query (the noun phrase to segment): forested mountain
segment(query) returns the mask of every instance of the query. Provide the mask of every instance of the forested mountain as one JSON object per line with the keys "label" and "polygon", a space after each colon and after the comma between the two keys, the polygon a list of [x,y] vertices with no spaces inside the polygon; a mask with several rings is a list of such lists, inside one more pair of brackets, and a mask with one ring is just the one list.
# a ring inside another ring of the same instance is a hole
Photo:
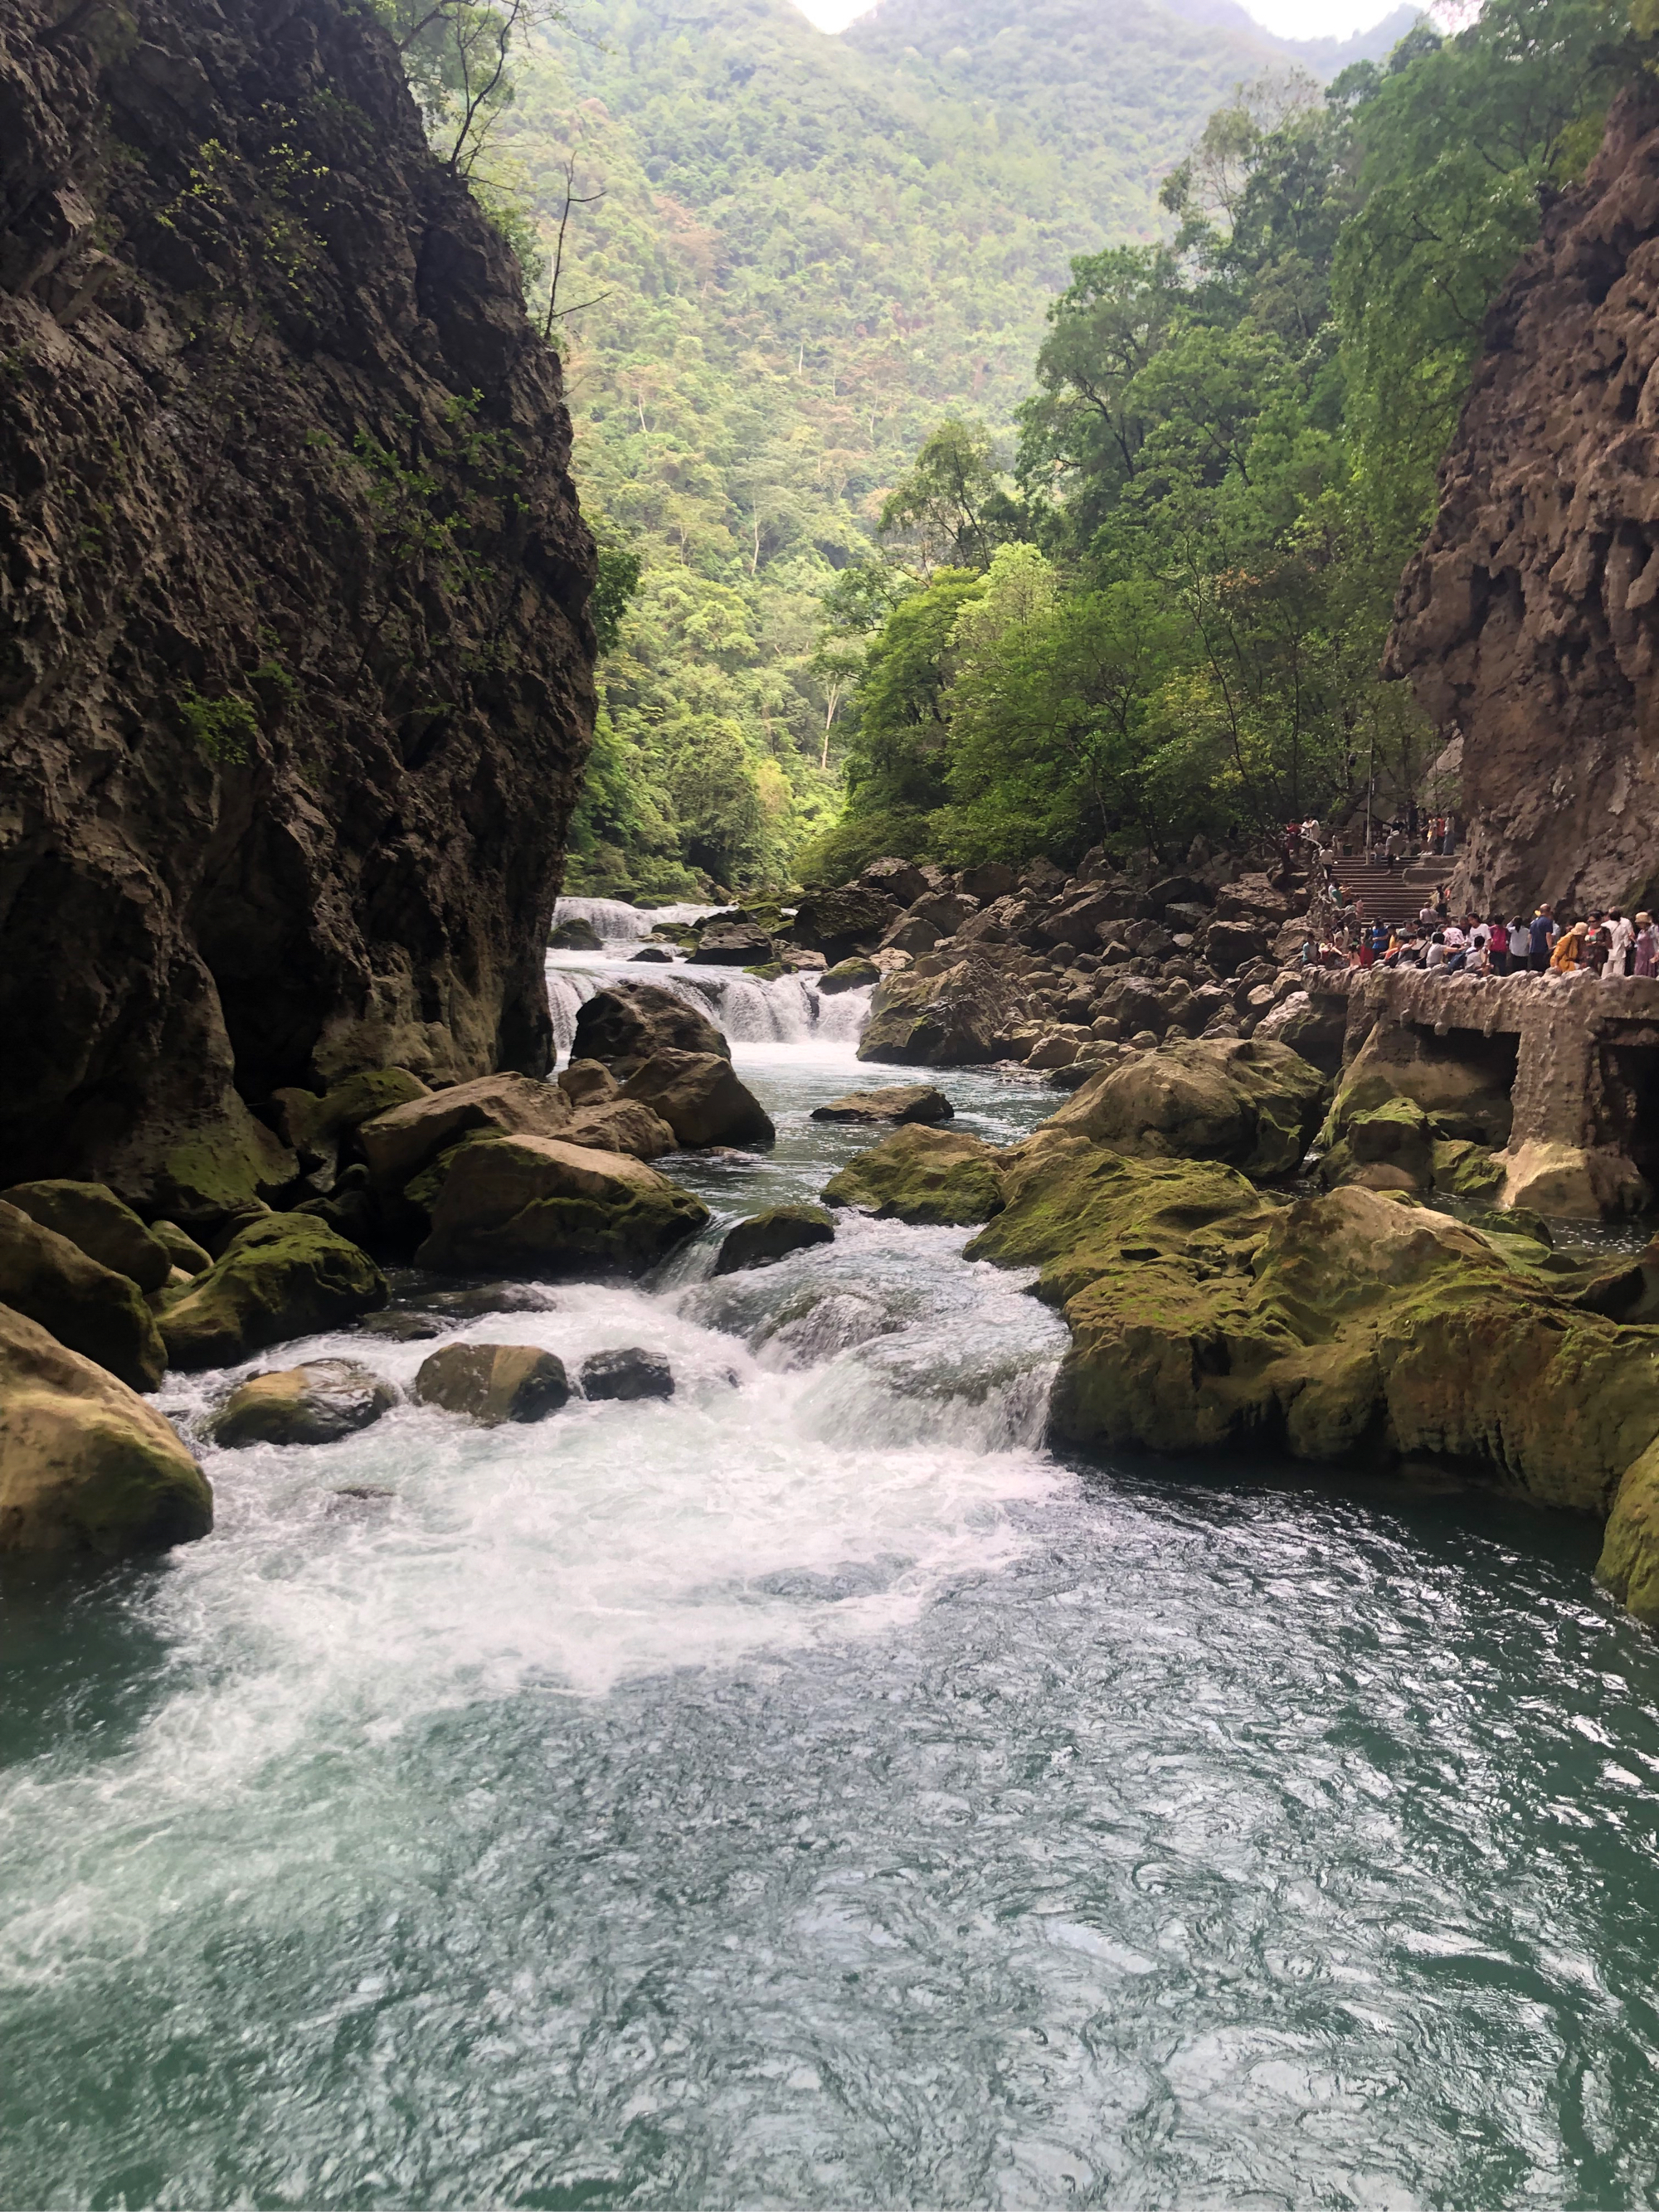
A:
{"label": "forested mountain", "polygon": [[691,867],[723,883],[784,878],[799,838],[833,810],[846,688],[818,653],[823,593],[841,569],[867,557],[883,500],[940,416],[965,412],[1001,433],[1011,460],[1012,412],[1028,392],[1046,311],[1078,254],[1168,232],[1158,186],[1216,109],[1245,81],[1286,68],[1282,46],[1252,29],[1202,27],[1148,0],[1099,10],[1053,0],[1021,10],[981,0],[901,0],[840,40],[820,34],[785,0],[626,0],[618,7],[577,7],[523,77],[490,153],[495,170],[534,210],[542,253],[550,259],[574,163],[555,325],[566,358],[585,506],[613,556],[629,548],[643,562],[639,592],[601,672],[605,712],[572,858],[572,882],[664,894],[692,887]]}
{"label": "forested mountain", "polygon": [[[633,0],[590,17],[578,6],[532,57],[491,146],[497,201],[532,210],[527,271],[567,359],[584,501],[605,548],[603,712],[568,880],[650,896],[844,874],[878,850],[957,860],[1074,854],[1101,837],[1170,848],[1346,804],[1369,778],[1397,795],[1421,787],[1435,735],[1379,670],[1397,577],[1422,532],[1486,306],[1537,228],[1540,199],[1583,172],[1610,97],[1644,56],[1620,5],[1596,0],[1498,0],[1449,40],[1421,21],[1378,62],[1351,60],[1327,87],[1224,0],[895,0],[834,40],[778,0]],[[1346,55],[1322,42],[1321,76]]]}

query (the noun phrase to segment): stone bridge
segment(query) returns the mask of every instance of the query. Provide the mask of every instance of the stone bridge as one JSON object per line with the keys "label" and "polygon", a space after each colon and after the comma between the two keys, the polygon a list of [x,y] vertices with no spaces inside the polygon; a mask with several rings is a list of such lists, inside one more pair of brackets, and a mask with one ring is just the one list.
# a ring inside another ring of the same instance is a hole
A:
{"label": "stone bridge", "polygon": [[1613,1217],[1646,1210],[1659,1190],[1659,980],[1624,978],[1604,983],[1593,975],[1480,977],[1375,970],[1333,972],[1310,986],[1316,1000],[1346,1000],[1342,1083],[1374,1068],[1399,1096],[1412,1097],[1443,1121],[1470,1121],[1463,1133],[1500,1146],[1507,1178],[1498,1203],[1559,1218]]}

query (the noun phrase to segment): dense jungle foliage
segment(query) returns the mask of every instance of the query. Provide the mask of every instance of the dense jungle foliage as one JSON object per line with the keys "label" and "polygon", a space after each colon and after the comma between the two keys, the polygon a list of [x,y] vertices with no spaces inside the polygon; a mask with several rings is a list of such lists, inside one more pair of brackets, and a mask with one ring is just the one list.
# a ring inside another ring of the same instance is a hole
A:
{"label": "dense jungle foliage", "polygon": [[537,239],[529,291],[544,314],[557,260],[550,328],[566,359],[583,502],[605,548],[612,605],[636,560],[641,572],[600,672],[603,712],[568,872],[573,886],[658,896],[788,880],[801,840],[839,815],[849,682],[861,659],[824,622],[825,590],[877,557],[883,504],[939,416],[966,410],[1010,434],[1053,299],[1077,253],[1168,228],[1156,191],[1212,108],[1280,56],[1261,33],[1198,28],[1148,0],[1127,0],[1079,32],[1074,0],[1037,0],[1009,31],[1007,6],[955,0],[930,22],[891,12],[838,40],[817,33],[787,0],[621,0],[605,8],[570,0],[567,24],[520,64],[519,86],[473,175],[532,210]]}
{"label": "dense jungle foliage", "polygon": [[[433,129],[519,244],[533,307],[565,356],[584,502],[601,542],[601,718],[568,871],[571,886],[651,898],[843,876],[880,851],[949,859],[1071,857],[1101,839],[1164,849],[1345,805],[1366,784],[1446,803],[1428,775],[1436,741],[1379,665],[1399,570],[1422,534],[1487,303],[1538,227],[1540,198],[1583,172],[1612,94],[1644,56],[1622,16],[1600,0],[1498,0],[1450,39],[1401,10],[1359,48],[1287,51],[1243,20],[1200,25],[1152,1],[891,0],[837,40],[817,33],[785,0],[623,0],[602,11],[584,0],[375,0],[404,29]],[[499,82],[483,28],[507,19],[517,50]]]}
{"label": "dense jungle foliage", "polygon": [[962,422],[940,426],[888,501],[882,578],[841,579],[832,602],[855,673],[846,813],[797,857],[803,875],[840,879],[879,852],[966,860],[1074,856],[1097,840],[1171,854],[1197,835],[1230,836],[1350,805],[1374,775],[1385,799],[1455,798],[1429,775],[1437,744],[1404,690],[1378,675],[1399,573],[1431,520],[1436,465],[1453,430],[1489,302],[1538,228],[1540,198],[1583,173],[1609,100],[1644,58],[1623,21],[1589,0],[1492,0],[1476,24],[1448,40],[1420,23],[1382,64],[1348,68],[1322,94],[1306,79],[1260,82],[1217,113],[1162,191],[1174,235],[1080,258],[1050,315],[1006,481],[987,442]]}

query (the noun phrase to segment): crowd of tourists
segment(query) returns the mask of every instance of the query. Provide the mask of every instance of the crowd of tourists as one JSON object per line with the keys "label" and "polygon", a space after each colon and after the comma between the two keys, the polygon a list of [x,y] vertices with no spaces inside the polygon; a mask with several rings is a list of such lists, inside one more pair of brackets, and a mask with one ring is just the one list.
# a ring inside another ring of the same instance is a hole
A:
{"label": "crowd of tourists", "polygon": [[1367,917],[1363,899],[1349,902],[1339,884],[1333,888],[1340,922],[1326,944],[1310,939],[1304,954],[1305,962],[1358,968],[1419,969],[1431,973],[1505,976],[1518,974],[1565,975],[1588,971],[1607,983],[1627,976],[1650,977],[1659,972],[1659,929],[1645,910],[1629,916],[1615,908],[1563,925],[1547,902],[1529,917],[1483,919],[1471,911],[1454,919],[1443,887],[1425,905],[1415,922],[1389,923]]}

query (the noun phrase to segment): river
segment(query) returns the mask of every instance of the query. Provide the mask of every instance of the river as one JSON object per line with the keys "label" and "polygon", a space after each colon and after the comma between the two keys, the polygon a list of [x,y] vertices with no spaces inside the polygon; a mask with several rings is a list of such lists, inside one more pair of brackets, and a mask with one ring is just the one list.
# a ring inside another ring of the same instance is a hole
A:
{"label": "river", "polygon": [[[714,1231],[641,1287],[570,1287],[457,1332],[582,1355],[633,1342],[666,1352],[678,1382],[670,1404],[574,1404],[541,1427],[483,1432],[410,1405],[333,1447],[208,1452],[219,1526],[157,1566],[7,1592],[0,1772],[0,2204],[18,2206],[1027,2207],[1620,2207],[1658,2202],[1659,1650],[1592,1591],[1593,1531],[1476,1495],[1315,1482],[1274,1466],[1060,1463],[1042,1449],[1043,1401],[1064,1332],[1014,1277],[963,1261],[963,1234],[847,1222],[834,1245],[739,1279],[709,1279]],[[811,1194],[865,1136],[811,1121],[810,1107],[854,1083],[902,1077],[857,1066],[851,994],[814,1011],[811,986],[701,978],[780,1134],[764,1159],[669,1164],[726,1220],[780,1197]],[[942,1077],[963,1126],[1010,1139],[1052,1107],[1053,1094],[984,1073]],[[355,1353],[404,1382],[430,1347],[344,1334],[294,1349]],[[560,1020],[616,957],[550,965]],[[170,1377],[164,1403],[188,1425],[227,1385]]]}

